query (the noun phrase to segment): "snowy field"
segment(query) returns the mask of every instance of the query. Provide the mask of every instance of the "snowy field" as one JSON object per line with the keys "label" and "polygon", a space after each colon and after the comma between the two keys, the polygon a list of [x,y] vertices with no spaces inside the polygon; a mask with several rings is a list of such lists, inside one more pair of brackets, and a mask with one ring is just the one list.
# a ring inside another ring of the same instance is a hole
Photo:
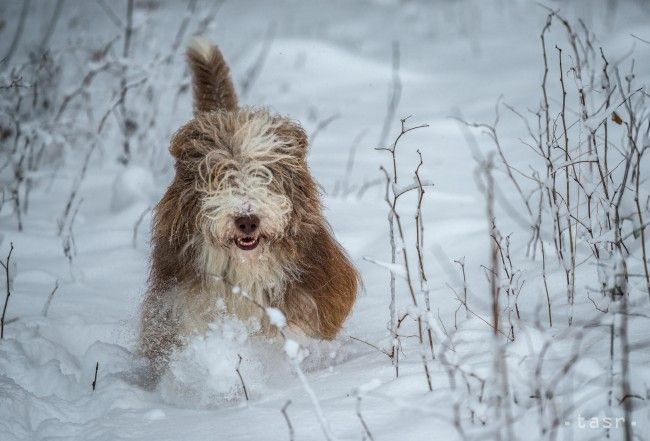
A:
{"label": "snowy field", "polygon": [[[650,284],[648,280],[650,178],[650,5],[643,0],[550,1],[505,0],[210,1],[135,1],[130,21],[126,1],[24,1],[0,0],[0,262],[0,305],[5,306],[0,354],[0,441],[9,440],[517,440],[650,439]],[[297,372],[281,342],[248,338],[236,320],[219,323],[180,353],[155,389],[143,387],[144,362],[137,353],[138,306],[146,288],[151,211],[173,176],[168,139],[193,112],[183,48],[197,32],[221,46],[243,104],[269,107],[300,122],[311,138],[308,163],[321,188],[327,220],[361,273],[364,287],[343,331],[334,342],[304,342],[302,369]],[[396,259],[391,263],[388,198],[412,186],[396,203],[405,238],[395,231]],[[387,186],[381,165],[394,174],[390,148],[403,127],[425,126],[403,134],[396,147],[397,185]],[[418,149],[424,197],[416,226]],[[536,150],[536,138],[553,159],[553,169]],[[395,306],[391,307],[391,274],[395,281]],[[502,155],[489,135],[495,127]],[[549,71],[545,81],[542,34]],[[568,95],[563,107],[560,73]],[[407,251],[409,271],[405,270],[402,247]],[[607,172],[599,178],[602,157]]]}

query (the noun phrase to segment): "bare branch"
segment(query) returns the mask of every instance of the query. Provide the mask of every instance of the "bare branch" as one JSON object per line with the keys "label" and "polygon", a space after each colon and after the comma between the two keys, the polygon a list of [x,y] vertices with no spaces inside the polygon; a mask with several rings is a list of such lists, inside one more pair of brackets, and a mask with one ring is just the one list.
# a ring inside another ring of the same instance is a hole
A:
{"label": "bare branch", "polygon": [[2,315],[0,319],[0,339],[3,339],[4,335],[5,316],[6,314],[9,299],[11,295],[10,265],[10,260],[14,249],[13,242],[10,242],[10,249],[4,263],[0,261],[0,265],[4,268],[5,272],[6,284],[6,295]]}

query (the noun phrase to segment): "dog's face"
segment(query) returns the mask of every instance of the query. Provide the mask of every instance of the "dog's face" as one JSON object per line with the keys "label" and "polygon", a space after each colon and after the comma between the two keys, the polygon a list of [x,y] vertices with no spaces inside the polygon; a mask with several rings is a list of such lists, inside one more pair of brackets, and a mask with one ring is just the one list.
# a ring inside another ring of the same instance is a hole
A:
{"label": "dog's face", "polygon": [[309,233],[320,212],[319,200],[316,185],[310,175],[305,160],[308,139],[300,126],[284,118],[270,115],[266,110],[241,109],[236,112],[212,112],[199,115],[183,127],[175,136],[170,150],[177,160],[177,172],[184,189],[200,199],[196,228],[209,245],[228,249],[241,257],[255,258],[292,238]]}

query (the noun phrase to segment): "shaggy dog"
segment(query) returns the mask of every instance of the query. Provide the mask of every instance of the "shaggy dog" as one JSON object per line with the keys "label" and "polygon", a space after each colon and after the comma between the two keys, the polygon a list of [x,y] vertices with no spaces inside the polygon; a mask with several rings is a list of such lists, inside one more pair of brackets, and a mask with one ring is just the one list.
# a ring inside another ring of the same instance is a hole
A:
{"label": "shaggy dog", "polygon": [[274,330],[260,306],[279,308],[284,314],[289,326],[315,338],[332,339],[338,333],[355,300],[359,275],[333,236],[323,216],[317,185],[310,174],[305,158],[308,146],[307,136],[299,124],[265,109],[240,107],[227,66],[218,48],[201,39],[194,39],[187,49],[187,58],[193,77],[194,117],[173,136],[169,150],[175,159],[175,178],[154,210],[151,267],[148,290],[141,309],[140,349],[149,360],[153,379],[159,376],[174,349],[181,347],[190,336],[207,332],[210,323],[226,315],[233,315],[248,323],[255,322],[249,333],[273,336]]}

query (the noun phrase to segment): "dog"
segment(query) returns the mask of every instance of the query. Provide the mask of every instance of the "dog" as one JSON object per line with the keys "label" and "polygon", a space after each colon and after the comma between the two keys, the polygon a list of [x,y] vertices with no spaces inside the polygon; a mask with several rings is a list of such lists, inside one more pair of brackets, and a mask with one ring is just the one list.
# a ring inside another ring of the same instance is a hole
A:
{"label": "dog", "polygon": [[147,292],[141,306],[139,343],[141,352],[148,360],[152,378],[156,379],[166,366],[173,351],[182,347],[191,336],[206,333],[211,323],[229,315],[251,324],[250,335],[273,336],[277,331],[266,315],[265,308],[273,307],[283,312],[288,326],[314,338],[330,340],[336,336],[354,304],[360,276],[335,238],[323,215],[318,188],[306,163],[308,140],[306,133],[298,123],[265,109],[240,106],[227,65],[218,47],[201,38],[195,38],[189,44],[186,55],[192,76],[194,115],[172,138],[169,150],[175,161],[175,177],[155,209],[153,217],[151,265]]}

